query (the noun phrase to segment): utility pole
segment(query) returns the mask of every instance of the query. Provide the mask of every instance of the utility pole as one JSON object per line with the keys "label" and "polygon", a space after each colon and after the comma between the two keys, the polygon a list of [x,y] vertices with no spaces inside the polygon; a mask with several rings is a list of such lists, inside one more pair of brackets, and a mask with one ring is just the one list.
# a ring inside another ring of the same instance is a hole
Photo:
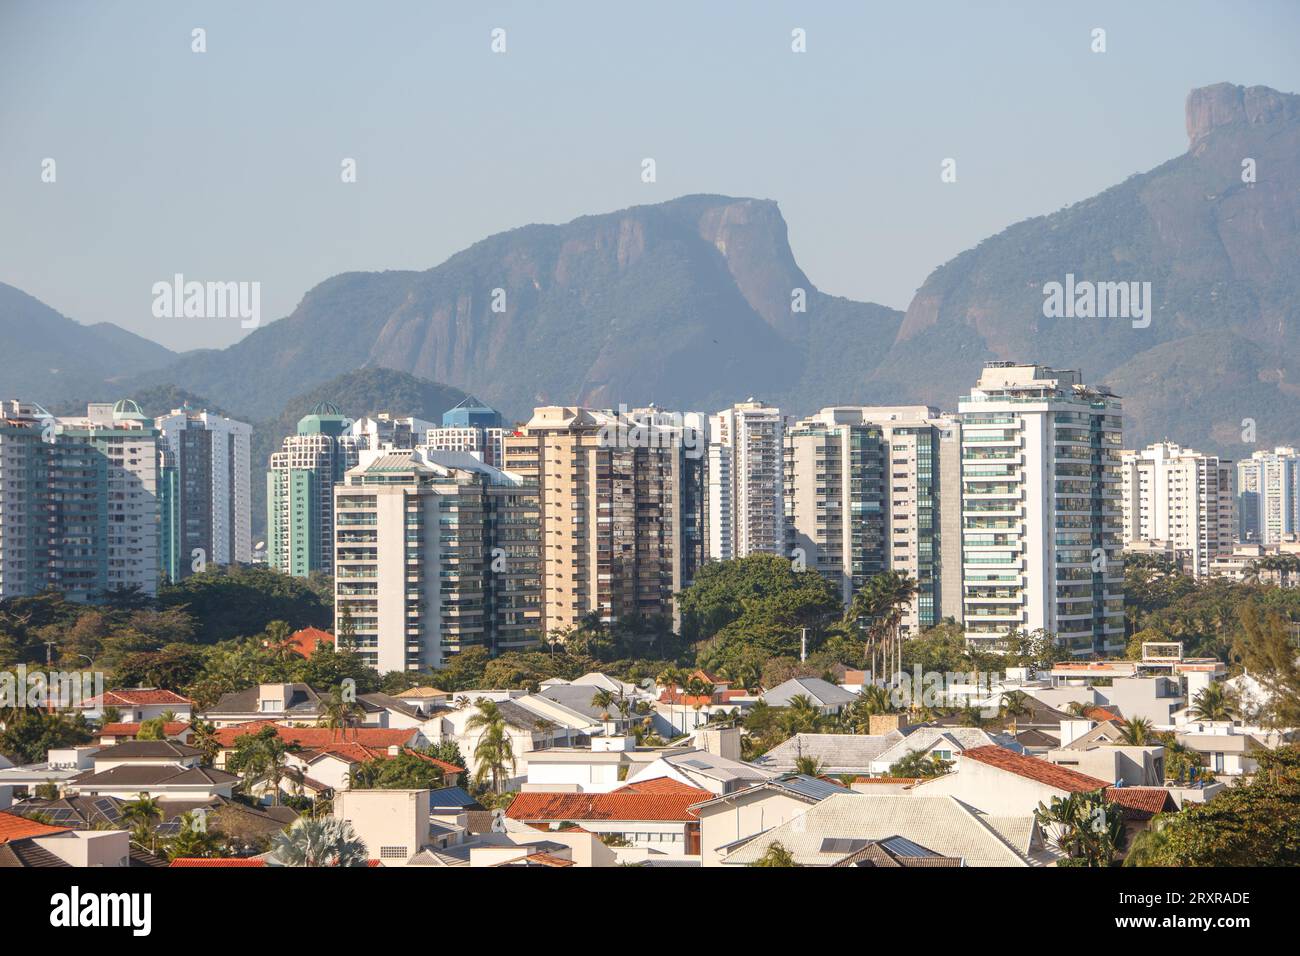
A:
{"label": "utility pole", "polygon": [[806,662],[807,652],[807,627],[801,627],[801,649],[800,662]]}

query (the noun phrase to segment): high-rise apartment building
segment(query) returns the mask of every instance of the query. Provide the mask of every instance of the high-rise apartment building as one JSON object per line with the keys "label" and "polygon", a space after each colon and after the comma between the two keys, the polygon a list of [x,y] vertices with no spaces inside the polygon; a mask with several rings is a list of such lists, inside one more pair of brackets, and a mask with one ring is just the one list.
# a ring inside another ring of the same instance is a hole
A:
{"label": "high-rise apartment building", "polygon": [[1197,578],[1207,574],[1215,556],[1232,552],[1235,527],[1233,486],[1234,472],[1231,461],[1161,441],[1140,451],[1122,451],[1123,539],[1126,547],[1139,542],[1163,542]]}
{"label": "high-rise apartment building", "polygon": [[161,554],[162,569],[171,582],[188,575],[195,567],[252,562],[251,518],[250,425],[205,411],[197,412],[184,406],[154,420],[163,444]]}
{"label": "high-rise apartment building", "polygon": [[29,595],[51,586],[73,601],[93,601],[108,590],[135,588],[148,595],[156,595],[159,578],[159,448],[157,431],[133,401],[89,405],[85,416],[55,418],[33,403],[5,402],[0,415],[0,598]]}
{"label": "high-rise apartment building", "polygon": [[391,449],[362,451],[359,463],[335,489],[335,635],[380,672],[437,668],[469,646],[484,646],[494,653],[524,647],[539,640],[540,540],[536,488],[525,486],[521,478],[487,466],[467,453]]}
{"label": "high-rise apartment building", "polygon": [[318,570],[328,574],[333,573],[334,547],[334,487],[342,483],[346,474],[358,462],[358,439],[347,431],[352,422],[330,403],[323,403],[298,422],[296,435],[286,437],[280,450],[272,454],[267,477],[267,558],[269,566],[284,573],[302,577]]}
{"label": "high-rise apartment building", "polygon": [[1282,446],[1269,451],[1256,451],[1252,456],[1237,463],[1239,540],[1265,544],[1276,544],[1300,532],[1300,451],[1292,447]]}
{"label": "high-rise apartment building", "polygon": [[0,401],[0,599],[31,595],[43,589],[48,582],[49,545],[47,529],[49,442],[53,437],[55,418],[34,402]]}
{"label": "high-rise apartment building", "polygon": [[469,395],[457,405],[443,414],[441,427],[429,427],[419,441],[431,450],[462,451],[474,454],[487,464],[499,468],[503,466],[503,444],[506,431],[501,415],[495,410]]}
{"label": "high-rise apartment building", "polygon": [[1012,629],[1048,631],[1072,654],[1114,653],[1124,647],[1121,480],[1122,410],[1120,399],[1104,388],[1085,385],[1079,372],[1025,364],[987,362],[977,385],[958,403],[962,432],[964,622],[968,640],[996,646]]}
{"label": "high-rise apartment building", "polygon": [[905,634],[937,623],[946,617],[961,618],[960,424],[927,406],[835,406],[795,425],[786,441],[786,459],[785,508],[788,521],[793,522],[792,547],[801,548],[810,565],[825,573],[840,590],[846,602],[874,573],[892,568],[917,582],[917,597],[905,610],[899,626]]}
{"label": "high-rise apartment building", "polygon": [[866,422],[856,408],[825,408],[817,415],[790,425],[784,436],[783,503],[789,555],[809,570],[817,570],[836,587],[846,605],[870,578],[889,568],[886,492],[886,444],[881,426]]}
{"label": "high-rise apartment building", "polygon": [[702,422],[653,409],[612,412],[575,407],[538,407],[529,422],[505,438],[505,470],[520,475],[537,490],[542,522],[542,626],[547,635],[576,624],[591,613],[608,623],[641,619],[675,617],[674,594],[690,583],[703,554],[704,496]]}
{"label": "high-rise apartment building", "polygon": [[358,449],[385,450],[410,450],[424,443],[427,431],[434,427],[432,423],[412,416],[403,417],[395,416],[388,412],[379,412],[372,416],[364,416],[352,422],[347,432],[358,440]]}
{"label": "high-rise apartment building", "polygon": [[782,497],[784,457],[784,420],[779,409],[751,399],[709,417],[707,465],[708,477],[708,559],[729,560],[760,552],[783,553],[785,549],[784,511]]}

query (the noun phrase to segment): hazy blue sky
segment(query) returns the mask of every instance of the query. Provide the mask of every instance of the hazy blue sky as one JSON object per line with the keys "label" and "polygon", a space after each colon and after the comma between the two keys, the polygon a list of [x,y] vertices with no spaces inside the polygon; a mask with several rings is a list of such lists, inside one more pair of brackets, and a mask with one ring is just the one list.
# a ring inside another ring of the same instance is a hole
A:
{"label": "hazy blue sky", "polygon": [[[199,280],[259,280],[265,320],[286,315],[313,284],[343,270],[426,269],[486,235],[531,222],[553,222],[700,191],[779,200],[797,259],[820,289],[902,308],[932,268],[1019,219],[1055,210],[1180,154],[1186,147],[1182,104],[1189,89],[1223,80],[1300,92],[1300,3],[1123,2],[1089,3],[617,2],[240,2],[0,0],[0,277],[81,322],[112,321],[173,348],[223,346],[244,334],[237,320],[155,319],[150,286],[179,272]],[[358,183],[340,183],[342,158],[358,160]],[[957,158],[958,183],[939,182],[943,158]],[[492,28],[507,29],[507,54],[490,52]],[[658,182],[641,183],[641,158],[656,158]],[[191,53],[192,28],[206,28],[208,53]],[[1107,29],[1107,53],[1090,52],[1092,28]],[[807,54],[789,50],[794,27],[807,30]],[[57,160],[57,183],[41,183],[41,161]]]}

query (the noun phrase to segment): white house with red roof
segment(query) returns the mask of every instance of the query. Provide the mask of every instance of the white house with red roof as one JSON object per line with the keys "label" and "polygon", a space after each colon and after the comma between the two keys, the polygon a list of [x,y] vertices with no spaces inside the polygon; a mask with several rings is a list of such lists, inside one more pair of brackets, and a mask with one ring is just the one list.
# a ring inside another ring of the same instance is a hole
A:
{"label": "white house with red roof", "polygon": [[698,856],[700,852],[699,816],[691,807],[714,796],[708,791],[675,781],[661,778],[641,784],[631,784],[607,793],[524,792],[517,795],[505,812],[507,818],[544,831],[559,830],[575,825],[596,835],[615,839],[640,850],[671,857]]}
{"label": "white house with red roof", "polygon": [[1176,811],[1178,806],[1169,791],[1162,787],[1116,787],[1109,781],[997,746],[986,746],[966,750],[958,755],[953,772],[918,783],[911,791],[916,796],[951,796],[991,817],[1014,817],[1031,815],[1038,806],[1074,794],[1102,791],[1108,802],[1122,806],[1129,829],[1141,829],[1156,813]]}
{"label": "white house with red roof", "polygon": [[102,695],[82,701],[79,705],[88,719],[101,719],[106,708],[115,708],[118,713],[117,721],[123,723],[137,723],[163,716],[169,713],[179,720],[187,721],[191,719],[193,710],[193,701],[171,691],[155,688],[133,688],[107,691]]}

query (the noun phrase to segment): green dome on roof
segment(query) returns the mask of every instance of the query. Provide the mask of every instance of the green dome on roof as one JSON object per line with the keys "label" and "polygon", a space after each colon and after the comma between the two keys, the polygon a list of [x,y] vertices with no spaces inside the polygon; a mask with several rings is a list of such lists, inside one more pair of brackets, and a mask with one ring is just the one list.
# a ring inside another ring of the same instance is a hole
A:
{"label": "green dome on roof", "polygon": [[113,416],[115,420],[132,420],[143,421],[149,419],[144,414],[137,402],[131,399],[122,399],[115,403],[113,410]]}

